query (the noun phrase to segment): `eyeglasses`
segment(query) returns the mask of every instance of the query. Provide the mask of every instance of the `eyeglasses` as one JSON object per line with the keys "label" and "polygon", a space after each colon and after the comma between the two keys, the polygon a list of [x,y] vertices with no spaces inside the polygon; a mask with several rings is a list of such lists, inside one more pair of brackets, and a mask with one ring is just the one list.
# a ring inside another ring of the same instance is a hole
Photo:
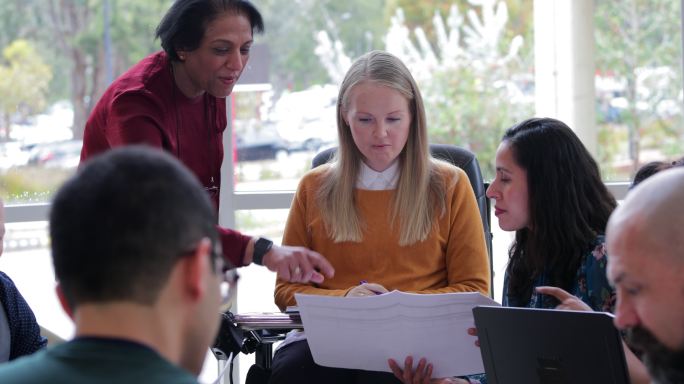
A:
{"label": "eyeglasses", "polygon": [[232,307],[234,303],[237,296],[237,283],[239,276],[235,269],[229,269],[222,273],[223,277],[220,287],[221,295],[222,300],[219,309],[221,313],[225,313],[229,311]]}
{"label": "eyeglasses", "polygon": [[220,241],[215,241],[212,248],[212,258],[216,264],[215,267],[217,272],[221,273],[222,279],[220,286],[221,297],[222,299],[219,309],[221,313],[228,312],[232,307],[237,295],[237,283],[239,276],[235,268],[231,268],[226,262],[222,251],[222,247]]}

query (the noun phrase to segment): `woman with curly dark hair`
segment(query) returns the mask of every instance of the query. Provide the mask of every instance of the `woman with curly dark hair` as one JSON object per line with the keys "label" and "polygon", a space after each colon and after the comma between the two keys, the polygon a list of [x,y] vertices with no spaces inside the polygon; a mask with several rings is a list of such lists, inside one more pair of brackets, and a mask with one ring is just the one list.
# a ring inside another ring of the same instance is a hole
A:
{"label": "woman with curly dark hair", "polygon": [[[505,273],[502,300],[502,306],[614,312],[616,292],[609,284],[606,275],[607,257],[604,234],[609,217],[617,204],[601,179],[597,164],[574,132],[563,122],[549,118],[530,118],[506,130],[496,154],[496,176],[487,191],[487,196],[495,201],[495,214],[502,230],[515,232],[515,239],[509,250],[509,263]],[[645,368],[629,349],[625,349],[632,384],[646,382],[648,378]],[[404,372],[409,379],[402,381],[407,384],[421,383],[431,376],[422,365],[413,371]],[[485,375],[474,375],[467,378],[470,383],[486,382]],[[456,382],[452,377],[434,381],[441,384]],[[469,329],[471,335],[477,335],[476,329]]]}
{"label": "woman with curly dark hair", "polygon": [[[504,279],[502,302],[503,306],[614,312],[616,296],[606,277],[607,257],[604,234],[609,217],[618,204],[603,183],[597,164],[574,132],[563,122],[549,118],[531,118],[511,127],[505,133],[496,155],[496,176],[487,192],[488,197],[495,200],[495,213],[503,230],[515,231],[515,240],[509,250],[509,262]],[[648,376],[642,363],[625,347],[626,356],[632,383],[647,382]]]}
{"label": "woman with curly dark hair", "polygon": [[596,311],[612,311],[615,296],[607,281],[605,274],[606,263],[603,234],[609,217],[616,205],[616,201],[602,182],[597,164],[572,130],[561,121],[548,118],[532,118],[524,121],[508,129],[504,135],[496,156],[496,177],[486,194],[495,201],[495,213],[502,229],[516,232],[515,240],[509,251],[510,258],[505,277],[502,304],[506,306],[548,308],[554,308],[558,303],[553,297],[539,294],[534,290],[538,286],[552,286],[559,287],[579,297]]}

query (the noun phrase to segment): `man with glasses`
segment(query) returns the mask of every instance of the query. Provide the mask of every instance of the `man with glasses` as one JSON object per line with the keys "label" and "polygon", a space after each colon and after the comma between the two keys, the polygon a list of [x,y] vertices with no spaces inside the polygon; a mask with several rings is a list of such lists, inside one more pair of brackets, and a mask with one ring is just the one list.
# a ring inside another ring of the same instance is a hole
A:
{"label": "man with glasses", "polygon": [[76,324],[74,340],[0,366],[0,383],[196,383],[208,348],[214,339],[219,325],[219,310],[222,300],[220,287],[226,275],[219,239],[215,225],[215,214],[208,196],[193,174],[169,154],[143,147],[131,146],[113,150],[94,158],[77,172],[56,194],[50,216],[51,245],[60,303]]}

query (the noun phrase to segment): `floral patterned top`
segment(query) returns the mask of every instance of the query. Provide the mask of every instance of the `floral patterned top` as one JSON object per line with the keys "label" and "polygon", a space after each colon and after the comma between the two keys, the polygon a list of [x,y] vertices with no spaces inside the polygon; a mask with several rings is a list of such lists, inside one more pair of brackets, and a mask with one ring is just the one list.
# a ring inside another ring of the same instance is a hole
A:
{"label": "floral patterned top", "polygon": [[[581,259],[573,288],[569,291],[591,307],[594,311],[605,312],[613,312],[616,298],[614,290],[609,284],[606,276],[607,258],[607,254],[605,248],[605,237],[601,235],[597,237],[594,247],[591,252],[587,252]],[[552,297],[545,295],[534,293],[526,307],[533,308],[555,308],[557,301]],[[508,292],[508,273],[504,278],[502,301],[502,306],[519,306],[514,303],[509,301]],[[533,287],[548,285],[546,274],[543,274],[535,280]]]}
{"label": "floral patterned top", "polygon": [[[605,236],[599,235],[596,240],[594,248],[582,257],[573,288],[570,293],[578,297],[595,311],[613,313],[616,300],[615,292],[608,282],[606,274],[607,260],[607,255],[605,247]],[[550,296],[534,293],[526,307],[536,308],[553,309],[557,304],[556,300]],[[508,273],[504,278],[502,301],[502,306],[516,306],[508,300]],[[472,383],[486,384],[487,380],[484,374],[465,376]],[[534,283],[533,288],[546,285],[546,275],[540,275]]]}

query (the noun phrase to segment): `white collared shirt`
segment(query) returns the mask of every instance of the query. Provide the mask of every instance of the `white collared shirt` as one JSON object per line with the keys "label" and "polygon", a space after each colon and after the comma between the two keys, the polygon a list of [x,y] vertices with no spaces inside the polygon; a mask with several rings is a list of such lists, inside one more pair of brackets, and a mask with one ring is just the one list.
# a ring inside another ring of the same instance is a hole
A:
{"label": "white collared shirt", "polygon": [[381,172],[378,172],[370,168],[369,166],[362,162],[356,185],[357,189],[372,190],[387,190],[396,189],[399,175],[399,168],[398,161],[395,160],[387,169]]}

